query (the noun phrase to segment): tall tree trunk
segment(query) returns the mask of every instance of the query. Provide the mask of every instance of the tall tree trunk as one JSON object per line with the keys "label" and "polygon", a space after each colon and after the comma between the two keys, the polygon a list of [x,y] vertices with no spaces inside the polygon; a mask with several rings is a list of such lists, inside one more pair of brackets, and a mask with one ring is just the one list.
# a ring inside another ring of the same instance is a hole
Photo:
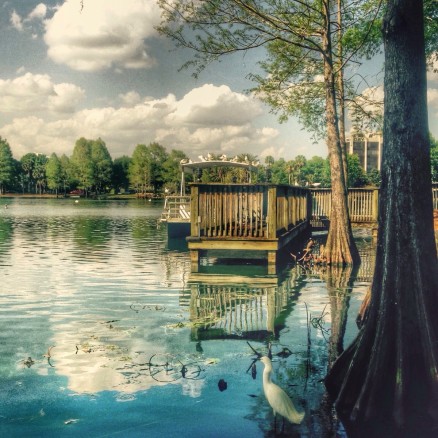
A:
{"label": "tall tree trunk", "polygon": [[373,280],[370,305],[365,322],[354,342],[337,360],[326,379],[326,386],[336,403],[338,412],[354,436],[417,437],[437,436],[438,426],[438,320],[436,313],[438,306],[438,269],[433,227],[430,161],[430,143],[427,124],[426,73],[424,50],[423,7],[422,0],[389,0],[384,25],[385,59],[385,82],[384,145],[383,154],[381,195],[379,207],[379,230],[375,272]]}
{"label": "tall tree trunk", "polygon": [[330,224],[325,251],[325,255],[329,264],[337,264],[341,265],[358,263],[360,259],[358,251],[353,238],[348,209],[347,190],[344,172],[338,122],[336,100],[335,79],[333,66],[332,53],[330,19],[330,0],[324,0],[324,9],[326,16],[326,30],[323,37],[324,59],[324,78],[326,94],[327,143],[328,147],[331,173],[331,180],[332,190],[331,201]]}
{"label": "tall tree trunk", "polygon": [[337,0],[337,23],[338,29],[337,31],[338,35],[337,39],[338,57],[339,61],[337,64],[337,70],[336,77],[339,106],[339,131],[342,154],[342,158],[345,182],[348,190],[348,177],[347,156],[347,152],[345,128],[345,97],[344,80],[343,57],[343,44],[342,40],[343,34],[343,16],[342,14],[343,0]]}

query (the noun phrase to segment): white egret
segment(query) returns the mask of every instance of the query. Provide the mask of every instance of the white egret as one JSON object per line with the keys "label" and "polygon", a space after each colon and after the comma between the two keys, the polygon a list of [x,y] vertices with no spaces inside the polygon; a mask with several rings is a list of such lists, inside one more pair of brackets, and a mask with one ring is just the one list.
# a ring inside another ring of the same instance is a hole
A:
{"label": "white egret", "polygon": [[289,397],[284,390],[274,383],[272,381],[271,376],[273,369],[271,360],[266,356],[259,358],[264,365],[263,380],[263,387],[266,398],[273,410],[274,416],[274,423],[276,426],[276,415],[277,413],[283,417],[283,425],[282,429],[284,429],[284,417],[290,422],[294,424],[300,424],[305,416],[305,412],[298,412],[293,404],[292,400]]}

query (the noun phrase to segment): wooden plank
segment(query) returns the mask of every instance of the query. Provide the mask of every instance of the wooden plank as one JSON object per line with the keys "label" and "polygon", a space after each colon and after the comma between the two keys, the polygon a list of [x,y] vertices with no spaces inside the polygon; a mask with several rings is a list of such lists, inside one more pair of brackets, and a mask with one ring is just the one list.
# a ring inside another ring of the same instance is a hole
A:
{"label": "wooden plank", "polygon": [[191,208],[191,236],[199,236],[199,226],[198,222],[199,208],[199,197],[198,195],[199,191],[198,187],[192,187],[191,190],[191,199],[190,201],[191,205],[190,210]]}
{"label": "wooden plank", "polygon": [[267,235],[268,239],[272,239],[276,237],[277,225],[277,197],[276,195],[277,193],[275,185],[268,188],[268,203],[267,220],[267,224],[268,228]]}

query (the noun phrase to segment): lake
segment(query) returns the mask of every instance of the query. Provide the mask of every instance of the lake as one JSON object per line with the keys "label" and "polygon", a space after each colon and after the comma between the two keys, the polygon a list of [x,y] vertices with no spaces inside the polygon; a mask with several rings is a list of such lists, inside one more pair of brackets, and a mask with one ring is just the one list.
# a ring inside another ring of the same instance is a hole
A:
{"label": "lake", "polygon": [[158,222],[163,206],[161,201],[94,201],[66,199],[1,198],[0,203],[0,266],[2,278],[0,296],[0,436],[7,437],[243,437],[275,436],[273,414],[264,396],[262,382],[263,366],[252,349],[266,355],[271,348],[276,382],[288,393],[298,411],[306,412],[300,425],[285,423],[285,436],[310,437],[346,436],[327,400],[322,381],[329,362],[357,333],[355,321],[358,310],[371,278],[373,251],[369,232],[358,230],[356,237],[364,261],[358,272],[342,271],[327,273],[324,269],[294,265],[288,257],[277,275],[266,275],[266,267],[256,265],[220,265],[214,260],[203,260],[198,273],[191,273],[189,253],[183,242],[167,241],[166,228]]}

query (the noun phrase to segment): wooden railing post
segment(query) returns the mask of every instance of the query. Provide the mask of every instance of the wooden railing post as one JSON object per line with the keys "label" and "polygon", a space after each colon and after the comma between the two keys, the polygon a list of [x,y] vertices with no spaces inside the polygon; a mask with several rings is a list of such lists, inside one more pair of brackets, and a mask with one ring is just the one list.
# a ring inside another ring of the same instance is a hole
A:
{"label": "wooden railing post", "polygon": [[276,209],[277,203],[277,187],[271,185],[268,189],[268,206],[267,215],[268,235],[268,239],[272,239],[276,238],[277,228],[277,213]]}
{"label": "wooden railing post", "polygon": [[191,214],[190,218],[191,226],[191,237],[197,237],[199,236],[200,228],[199,230],[200,225],[198,220],[199,212],[199,207],[198,203],[199,195],[199,187],[197,186],[192,186],[191,189]]}
{"label": "wooden railing post", "polygon": [[312,200],[312,193],[309,191],[308,190],[306,194],[307,206],[307,212],[306,216],[307,222],[311,222],[310,221],[312,217],[312,207],[313,209]]}
{"label": "wooden railing post", "polygon": [[378,222],[378,211],[379,195],[379,191],[378,189],[374,189],[373,192],[373,201],[372,199],[373,210],[372,215],[373,221]]}

